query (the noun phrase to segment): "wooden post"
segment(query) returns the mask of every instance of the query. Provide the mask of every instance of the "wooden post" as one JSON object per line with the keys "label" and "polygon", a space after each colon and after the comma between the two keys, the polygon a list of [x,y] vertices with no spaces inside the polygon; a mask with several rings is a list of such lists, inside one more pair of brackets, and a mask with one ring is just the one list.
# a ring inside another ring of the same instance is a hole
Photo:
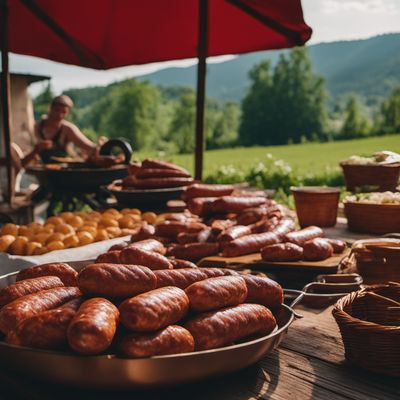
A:
{"label": "wooden post", "polygon": [[197,81],[196,110],[196,123],[195,168],[195,179],[202,180],[204,145],[204,124],[205,102],[206,69],[207,48],[208,42],[208,0],[199,0],[199,23],[198,46],[198,58]]}
{"label": "wooden post", "polygon": [[0,45],[2,69],[1,74],[1,102],[3,122],[3,130],[6,161],[7,175],[7,192],[4,196],[7,202],[12,206],[15,189],[13,183],[13,176],[11,154],[12,131],[11,108],[11,100],[10,81],[9,68],[8,45],[8,0],[0,0],[0,30],[1,28],[0,36],[1,40]]}

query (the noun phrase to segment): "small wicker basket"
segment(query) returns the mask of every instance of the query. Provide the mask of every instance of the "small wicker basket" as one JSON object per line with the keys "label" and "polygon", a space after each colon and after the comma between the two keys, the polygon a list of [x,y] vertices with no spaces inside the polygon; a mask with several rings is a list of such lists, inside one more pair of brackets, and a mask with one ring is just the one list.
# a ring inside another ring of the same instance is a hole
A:
{"label": "small wicker basket", "polygon": [[400,163],[381,165],[360,165],[340,163],[343,171],[347,190],[354,192],[357,188],[361,188],[365,186],[374,186],[374,191],[395,191],[398,184],[400,172]]}
{"label": "small wicker basket", "polygon": [[335,304],[332,313],[340,329],[344,345],[346,359],[351,362],[370,371],[391,376],[400,376],[400,283],[390,283],[385,285],[375,286],[352,293],[342,298]]}

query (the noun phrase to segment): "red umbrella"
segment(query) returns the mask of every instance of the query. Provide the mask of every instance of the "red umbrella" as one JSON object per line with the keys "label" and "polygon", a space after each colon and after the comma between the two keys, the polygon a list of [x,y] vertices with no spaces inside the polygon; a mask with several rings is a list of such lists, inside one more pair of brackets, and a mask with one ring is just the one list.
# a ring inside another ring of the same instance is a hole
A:
{"label": "red umbrella", "polygon": [[[260,50],[284,48],[303,44],[311,37],[311,28],[306,25],[303,18],[300,0],[99,0],[73,0],[65,1],[43,0],[0,0],[3,30],[0,34],[3,64],[3,108],[8,97],[6,79],[8,65],[7,52],[36,56],[64,63],[99,69],[107,69],[121,66],[199,57],[198,77],[196,135],[196,176],[200,178],[202,166],[205,65],[206,57],[227,54],[235,54]],[[4,111],[4,120],[8,119],[8,113]],[[5,125],[6,140],[8,130]]]}

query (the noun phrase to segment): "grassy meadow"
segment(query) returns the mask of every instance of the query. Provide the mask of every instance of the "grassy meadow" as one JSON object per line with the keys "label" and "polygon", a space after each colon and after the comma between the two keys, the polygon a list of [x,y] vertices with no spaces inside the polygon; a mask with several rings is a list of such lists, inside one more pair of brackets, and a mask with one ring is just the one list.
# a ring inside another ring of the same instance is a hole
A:
{"label": "grassy meadow", "polygon": [[[204,176],[211,174],[222,165],[232,165],[238,169],[246,170],[258,162],[263,160],[266,154],[270,153],[274,158],[283,160],[292,166],[296,171],[301,171],[301,173],[316,172],[319,170],[338,167],[338,163],[352,155],[362,155],[367,156],[377,151],[384,150],[390,150],[400,153],[400,135],[389,135],[385,136],[375,137],[346,141],[338,141],[326,143],[310,143],[279,146],[236,148],[217,150],[210,150],[205,152],[204,167]],[[153,157],[162,158],[180,165],[193,172],[194,160],[193,154],[176,155],[172,156],[147,152],[134,153],[134,157],[138,159],[143,159],[147,157]]]}

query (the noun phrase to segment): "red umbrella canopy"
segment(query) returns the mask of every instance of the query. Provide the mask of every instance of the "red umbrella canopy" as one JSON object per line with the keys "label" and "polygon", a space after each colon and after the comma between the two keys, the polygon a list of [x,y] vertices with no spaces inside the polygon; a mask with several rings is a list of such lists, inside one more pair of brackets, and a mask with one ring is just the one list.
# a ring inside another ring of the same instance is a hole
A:
{"label": "red umbrella canopy", "polygon": [[[45,58],[64,63],[100,69],[106,69],[129,65],[198,57],[198,38],[199,0],[71,0],[65,1],[43,0],[9,0],[9,51],[20,54]],[[208,45],[207,56],[242,53],[260,50],[284,48],[303,44],[311,37],[311,28],[304,22],[300,0],[208,0]]]}

